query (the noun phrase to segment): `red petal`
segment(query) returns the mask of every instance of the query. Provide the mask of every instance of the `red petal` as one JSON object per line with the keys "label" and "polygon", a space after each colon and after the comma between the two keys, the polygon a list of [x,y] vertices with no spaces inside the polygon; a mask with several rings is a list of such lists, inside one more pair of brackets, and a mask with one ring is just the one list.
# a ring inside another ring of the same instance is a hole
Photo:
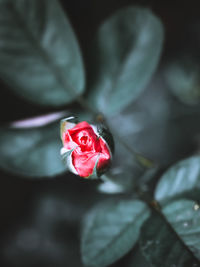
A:
{"label": "red petal", "polygon": [[98,158],[99,154],[100,153],[88,152],[82,153],[78,150],[80,149],[75,149],[72,154],[72,163],[77,172],[78,172],[79,176],[83,177],[87,178],[86,177],[90,176],[93,172],[95,165],[96,162]]}
{"label": "red petal", "polygon": [[75,142],[74,143],[71,137],[68,132],[68,131],[64,133],[63,132],[64,147],[69,150],[73,149],[78,146],[77,145]]}
{"label": "red petal", "polygon": [[[89,177],[93,173],[96,162],[98,160],[97,166],[98,170],[103,171],[107,168],[110,163],[111,159],[111,154],[109,148],[107,144],[103,139],[98,137],[91,126],[87,122],[83,121],[83,122],[79,123],[74,127],[66,132],[64,136],[64,147],[67,149],[75,149],[72,153],[72,163],[79,176],[84,177]],[[88,137],[88,142],[85,143],[81,141],[82,136]]]}
{"label": "red petal", "polygon": [[[92,127],[87,122],[83,121],[84,122],[79,123],[73,128],[68,130],[70,136],[73,141],[82,148],[83,151],[88,151],[95,150],[95,148],[97,140],[97,136],[94,131]],[[88,139],[91,141],[85,146],[80,142],[80,138],[83,136],[88,136]]]}
{"label": "red petal", "polygon": [[82,121],[84,122],[81,122],[77,124],[76,125],[76,126],[71,129],[69,129],[70,134],[75,133],[73,132],[77,132],[77,130],[80,131],[84,129],[92,129],[93,133],[94,132],[90,124],[89,125],[86,121]]}

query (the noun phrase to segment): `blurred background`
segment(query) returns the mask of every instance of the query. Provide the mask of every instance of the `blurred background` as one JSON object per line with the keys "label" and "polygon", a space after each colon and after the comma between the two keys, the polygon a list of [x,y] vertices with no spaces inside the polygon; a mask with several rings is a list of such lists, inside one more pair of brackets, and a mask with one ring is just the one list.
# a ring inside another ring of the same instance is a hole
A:
{"label": "blurred background", "polygon": [[[162,20],[165,30],[165,38],[163,52],[159,66],[153,78],[140,98],[115,120],[123,126],[123,117],[130,117],[135,128],[129,133],[132,138],[132,145],[135,145],[136,150],[155,160],[160,160],[164,167],[180,159],[199,151],[200,139],[200,48],[200,26],[199,5],[198,1],[175,1],[143,0],[139,1],[129,0],[78,0],[65,0],[60,1],[70,20],[79,42],[87,71],[90,58],[91,44],[95,33],[100,24],[116,10],[129,5],[138,5],[150,8]],[[0,236],[0,267],[35,267],[41,266],[45,267],[82,266],[80,258],[79,244],[80,222],[87,210],[98,201],[107,198],[107,195],[98,193],[96,188],[97,182],[86,181],[67,173],[54,178],[33,180],[19,177],[0,171]],[[1,125],[13,121],[50,112],[53,108],[42,107],[32,104],[13,94],[4,83],[0,80],[0,117]],[[128,266],[131,254],[131,253],[112,266]],[[123,127],[121,127],[123,136]]]}

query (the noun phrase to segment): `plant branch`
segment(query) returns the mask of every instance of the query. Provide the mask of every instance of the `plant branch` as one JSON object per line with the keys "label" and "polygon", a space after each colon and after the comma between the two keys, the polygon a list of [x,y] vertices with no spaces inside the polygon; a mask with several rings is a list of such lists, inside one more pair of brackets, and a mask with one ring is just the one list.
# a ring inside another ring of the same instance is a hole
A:
{"label": "plant branch", "polygon": [[[111,127],[108,128],[111,128],[111,132],[112,132],[116,140],[121,143],[124,147],[131,155],[133,159],[138,165],[139,168],[144,169],[153,167],[156,165],[151,160],[144,157],[139,153],[138,153],[131,148],[116,132],[117,131],[113,131]],[[95,120],[99,122],[104,122],[106,125],[106,120],[103,114],[89,105],[87,101],[81,96],[80,95],[77,99],[77,101],[82,107],[90,112],[94,115]]]}

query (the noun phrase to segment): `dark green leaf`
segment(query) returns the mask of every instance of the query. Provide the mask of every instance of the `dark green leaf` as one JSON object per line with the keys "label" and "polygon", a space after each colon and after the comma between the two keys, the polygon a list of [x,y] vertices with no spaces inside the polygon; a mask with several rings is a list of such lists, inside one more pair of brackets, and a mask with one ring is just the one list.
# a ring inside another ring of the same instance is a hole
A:
{"label": "dark green leaf", "polygon": [[55,122],[48,125],[42,127],[30,128],[0,128],[0,167],[7,171],[21,175],[28,176],[52,176],[60,173],[65,171],[66,169],[61,159],[60,152],[62,145],[59,134],[59,122]]}
{"label": "dark green leaf", "polygon": [[150,267],[150,266],[149,262],[146,259],[141,252],[141,249],[140,248],[136,246],[132,251],[131,253],[132,255],[130,256],[132,256],[129,265],[128,263],[128,267]]}
{"label": "dark green leaf", "polygon": [[141,225],[142,225],[149,215],[149,210],[143,202],[136,200],[122,200],[118,202],[104,202],[102,205],[95,208],[89,213],[84,223],[82,238],[82,256],[84,264],[91,266],[100,267],[107,266],[120,258],[125,254],[133,247],[137,240],[139,235]]}
{"label": "dark green leaf", "polygon": [[146,221],[141,230],[140,243],[141,248],[147,260],[155,267],[199,267],[200,265],[198,261],[194,256],[191,251],[187,248],[178,236],[173,230],[163,217],[155,213]]}
{"label": "dark green leaf", "polygon": [[165,73],[165,77],[170,89],[175,96],[182,102],[186,104],[191,105],[198,104],[200,101],[200,88],[199,84],[200,80],[199,78],[200,72],[199,63],[196,58],[194,60],[192,57],[188,58],[183,57],[177,60],[171,62],[166,69]]}
{"label": "dark green leaf", "polygon": [[196,122],[200,120],[198,107],[191,108],[178,102],[175,98],[172,99],[171,95],[163,79],[163,72],[157,72],[149,85],[147,90],[142,95],[135,103],[131,103],[128,107],[118,114],[110,117],[107,121],[110,128],[113,133],[117,132],[120,136],[128,145],[130,147],[141,154],[153,160],[160,165],[168,166],[189,155],[194,152],[195,140],[196,142],[200,131],[200,124]]}
{"label": "dark green leaf", "polygon": [[95,43],[95,48],[93,58],[94,59],[92,67],[94,71],[91,76],[95,78],[90,85],[89,100],[91,104],[106,114],[112,114],[117,112],[124,108],[133,100],[135,100],[144,89],[147,83],[150,79],[157,65],[161,51],[163,39],[163,28],[159,19],[153,15],[149,9],[134,7],[129,7],[119,11],[110,18],[100,27]]}
{"label": "dark green leaf", "polygon": [[18,1],[6,0],[2,0],[0,4],[0,59],[1,63],[0,68],[0,77],[7,82],[11,89],[25,98],[42,105],[50,105],[57,106],[65,104],[75,99],[77,95],[82,94],[84,87],[84,77],[82,60],[77,42],[73,31],[59,4],[56,0],[22,0]]}
{"label": "dark green leaf", "polygon": [[200,196],[199,192],[200,186],[200,156],[194,156],[184,160],[180,161],[165,172],[158,184],[155,191],[155,199],[162,203],[169,200],[173,198],[182,197],[191,197],[200,200]]}
{"label": "dark green leaf", "polygon": [[178,200],[168,205],[163,209],[163,213],[164,213],[167,219],[171,224],[174,229],[178,234],[180,237],[197,258],[200,259],[200,206],[193,201],[189,200]]}

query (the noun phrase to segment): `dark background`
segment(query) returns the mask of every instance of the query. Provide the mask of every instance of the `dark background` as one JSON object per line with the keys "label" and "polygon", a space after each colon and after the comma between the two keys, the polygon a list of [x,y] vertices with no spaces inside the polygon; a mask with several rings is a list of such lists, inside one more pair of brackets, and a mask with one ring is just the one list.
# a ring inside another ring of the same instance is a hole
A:
{"label": "dark background", "polygon": [[[16,176],[0,171],[0,244],[1,262],[0,266],[4,267],[43,266],[53,267],[72,266],[81,266],[79,251],[79,223],[86,210],[96,201],[106,197],[96,193],[95,182],[84,181],[70,174],[61,175],[53,179],[32,180]],[[197,1],[162,1],[158,0],[146,1],[120,0],[103,0],[99,1],[95,0],[68,0],[60,2],[66,11],[76,34],[83,54],[86,70],[90,52],[90,48],[93,37],[99,25],[110,15],[116,10],[122,7],[135,4],[142,6],[149,7],[160,17],[164,25],[165,31],[165,39],[163,53],[160,65],[182,51],[186,52],[191,51],[197,58],[200,55],[196,40],[200,38],[200,26],[198,32],[194,25],[200,25],[199,5]],[[0,82],[1,93],[0,96],[0,119],[1,125],[11,121],[52,111],[52,108],[44,108],[27,102],[12,93],[4,83]],[[124,267],[130,254],[118,264]],[[49,211],[45,209],[45,205],[52,207]]]}

